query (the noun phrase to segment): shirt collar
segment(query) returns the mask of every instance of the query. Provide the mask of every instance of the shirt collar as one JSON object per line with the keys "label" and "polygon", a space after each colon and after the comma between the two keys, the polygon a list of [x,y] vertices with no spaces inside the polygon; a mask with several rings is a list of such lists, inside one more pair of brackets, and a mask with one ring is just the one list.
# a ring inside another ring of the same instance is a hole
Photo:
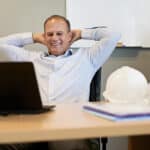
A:
{"label": "shirt collar", "polygon": [[44,52],[44,57],[66,57],[71,56],[73,52],[72,53],[72,49],[68,49],[63,55],[57,56],[52,55],[47,52]]}

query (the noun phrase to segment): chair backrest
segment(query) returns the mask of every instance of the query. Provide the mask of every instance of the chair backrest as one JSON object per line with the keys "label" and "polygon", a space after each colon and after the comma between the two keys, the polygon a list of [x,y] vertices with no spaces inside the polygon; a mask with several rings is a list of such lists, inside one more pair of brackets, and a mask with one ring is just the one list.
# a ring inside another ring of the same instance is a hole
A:
{"label": "chair backrest", "polygon": [[[90,92],[89,101],[92,102],[101,100],[101,72],[102,68],[100,68],[96,73],[93,78],[91,82],[90,88]],[[104,138],[99,138],[91,139],[96,143],[97,143],[98,150],[99,149],[106,150],[106,146],[108,141],[108,138],[106,137],[102,137]]]}
{"label": "chair backrest", "polygon": [[101,69],[102,71],[101,67],[95,74],[91,82],[90,88],[90,92],[89,101],[97,101],[101,99]]}

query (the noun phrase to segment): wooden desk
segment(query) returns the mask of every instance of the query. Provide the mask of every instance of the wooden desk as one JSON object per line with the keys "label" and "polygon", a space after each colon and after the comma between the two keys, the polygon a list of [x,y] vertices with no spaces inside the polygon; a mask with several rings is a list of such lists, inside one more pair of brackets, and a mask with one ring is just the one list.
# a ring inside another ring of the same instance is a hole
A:
{"label": "wooden desk", "polygon": [[105,136],[109,137],[116,136],[141,135],[150,134],[150,121],[123,122],[114,122],[97,117],[86,112],[82,111],[82,104],[60,104],[56,106],[54,111],[38,115],[12,115],[5,117],[0,117],[0,143],[26,142],[43,141],[47,141],[67,139],[73,139],[97,137],[101,137]]}

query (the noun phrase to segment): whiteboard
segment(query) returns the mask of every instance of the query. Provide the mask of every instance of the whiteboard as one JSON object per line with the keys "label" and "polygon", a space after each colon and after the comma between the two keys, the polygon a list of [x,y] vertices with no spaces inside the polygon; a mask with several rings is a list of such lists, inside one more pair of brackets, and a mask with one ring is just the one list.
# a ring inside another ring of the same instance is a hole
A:
{"label": "whiteboard", "polygon": [[[121,42],[126,46],[137,46],[150,47],[150,0],[67,0],[66,3],[66,15],[69,20],[70,20],[72,28],[84,28],[96,26],[107,26],[113,30],[113,31],[120,32],[122,36],[119,42]],[[84,40],[80,40],[73,45],[75,47],[87,47],[94,43],[93,42]]]}

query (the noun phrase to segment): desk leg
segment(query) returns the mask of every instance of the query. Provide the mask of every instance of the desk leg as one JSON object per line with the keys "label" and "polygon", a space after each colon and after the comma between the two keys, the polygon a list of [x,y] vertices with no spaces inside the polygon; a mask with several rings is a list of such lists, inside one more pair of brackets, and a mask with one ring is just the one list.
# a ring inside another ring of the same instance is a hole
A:
{"label": "desk leg", "polygon": [[129,137],[128,144],[128,150],[150,150],[150,135],[144,135],[142,136],[133,136]]}

